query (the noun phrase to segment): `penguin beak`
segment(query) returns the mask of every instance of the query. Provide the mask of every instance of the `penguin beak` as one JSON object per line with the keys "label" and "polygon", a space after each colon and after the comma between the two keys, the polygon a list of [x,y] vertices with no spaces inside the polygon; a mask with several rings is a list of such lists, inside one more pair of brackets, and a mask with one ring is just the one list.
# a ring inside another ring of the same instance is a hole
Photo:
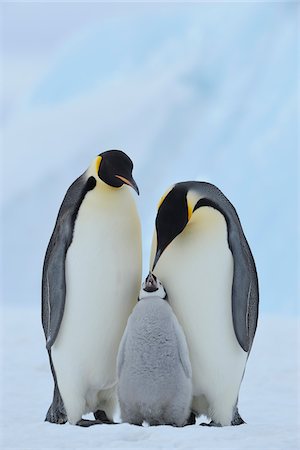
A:
{"label": "penguin beak", "polygon": [[162,250],[159,248],[158,248],[156,253],[152,268],[152,272],[153,271],[162,253]]}
{"label": "penguin beak", "polygon": [[132,187],[136,192],[139,196],[139,190],[137,185],[135,181],[132,176],[130,179],[128,179],[124,177],[119,175],[114,175],[126,184]]}

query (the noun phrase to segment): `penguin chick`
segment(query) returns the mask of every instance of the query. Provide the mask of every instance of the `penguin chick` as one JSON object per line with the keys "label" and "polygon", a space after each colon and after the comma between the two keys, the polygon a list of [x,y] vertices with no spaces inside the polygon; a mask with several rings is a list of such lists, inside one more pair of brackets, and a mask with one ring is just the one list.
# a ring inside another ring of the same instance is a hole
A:
{"label": "penguin chick", "polygon": [[140,291],[138,302],[128,320],[120,345],[117,358],[118,392],[122,421],[141,426],[144,420],[151,425],[159,425],[166,424],[176,426],[182,426],[186,424],[189,417],[192,397],[192,374],[189,353],[184,333],[168,302],[166,293],[162,284],[153,274],[149,273]]}

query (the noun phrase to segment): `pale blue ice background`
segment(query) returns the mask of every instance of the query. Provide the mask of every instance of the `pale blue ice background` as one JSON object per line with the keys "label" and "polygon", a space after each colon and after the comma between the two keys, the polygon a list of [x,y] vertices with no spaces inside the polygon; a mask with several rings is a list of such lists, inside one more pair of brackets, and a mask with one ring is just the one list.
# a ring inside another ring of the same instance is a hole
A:
{"label": "pale blue ice background", "polygon": [[[2,405],[3,448],[37,449],[54,448],[124,448],[297,449],[296,429],[299,419],[297,364],[299,345],[296,316],[299,297],[297,290],[298,189],[297,126],[299,122],[299,2],[167,3],[16,3],[1,3],[2,27],[1,39],[3,102],[0,121],[3,136],[1,152],[2,188],[1,246],[2,250],[2,300],[5,304],[2,317]],[[261,294],[261,313],[258,331],[240,394],[240,410],[249,425],[215,430],[189,426],[181,430],[168,427],[140,428],[127,425],[94,427],[88,431],[69,426],[59,427],[42,422],[50,401],[52,386],[40,322],[40,282],[43,257],[62,198],[71,182],[84,171],[97,153],[112,148],[120,148],[127,152],[135,163],[134,175],[142,193],[138,202],[143,227],[144,271],[146,275],[157,201],[168,186],[176,181],[193,179],[210,181],[220,187],[236,207],[257,263]]]}
{"label": "pale blue ice background", "polygon": [[297,81],[299,74],[297,63],[297,3],[234,3],[164,4],[30,3],[18,4],[6,3],[1,7],[4,14],[3,64],[4,104],[1,121],[4,134],[3,153],[4,297],[6,303],[38,303],[42,260],[59,205],[68,186],[85,169],[96,154],[109,148],[120,148],[127,152],[135,163],[134,173],[142,194],[138,200],[143,227],[144,251],[144,274],[148,267],[149,250],[157,202],[170,183],[190,179],[207,180],[219,186],[236,207],[256,260],[260,282],[262,310],[296,314],[297,245]]}

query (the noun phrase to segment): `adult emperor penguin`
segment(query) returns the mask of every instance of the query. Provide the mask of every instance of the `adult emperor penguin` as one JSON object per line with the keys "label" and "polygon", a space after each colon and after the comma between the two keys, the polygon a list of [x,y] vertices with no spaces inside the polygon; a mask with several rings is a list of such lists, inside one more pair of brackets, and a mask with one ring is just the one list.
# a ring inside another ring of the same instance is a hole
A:
{"label": "adult emperor penguin", "polygon": [[244,423],[239,414],[237,405],[240,386],[256,329],[258,314],[258,282],[254,259],[244,234],[235,208],[216,186],[203,182],[190,181],[177,183],[168,190],[160,201],[156,218],[156,225],[152,244],[151,267],[154,272],[162,281],[170,297],[170,302],[184,330],[189,348],[193,374],[193,398],[192,409],[197,416],[203,414],[211,419],[210,426],[238,425]]}
{"label": "adult emperor penguin", "polygon": [[118,385],[118,392],[122,421],[140,425],[145,421],[150,425],[160,425],[167,424],[175,426],[182,426],[186,424],[190,415],[190,410],[192,398],[192,374],[188,348],[183,331],[173,311],[169,304],[167,294],[160,280],[150,273],[143,284],[139,296],[139,300],[129,318],[120,346],[117,359]]}
{"label": "adult emperor penguin", "polygon": [[[120,150],[109,150],[98,155],[87,170],[68,189],[59,211],[54,230],[47,249],[43,268],[42,289],[42,320],[54,383],[54,397],[45,420],[56,423],[68,423],[87,426],[97,423],[109,423],[112,419],[116,397],[116,358],[119,344],[129,315],[136,302],[141,280],[141,235],[140,224],[134,199],[130,191],[131,186],[138,194],[138,188],[132,176],[133,165],[131,159]],[[93,411],[96,421],[82,420],[82,415]]]}

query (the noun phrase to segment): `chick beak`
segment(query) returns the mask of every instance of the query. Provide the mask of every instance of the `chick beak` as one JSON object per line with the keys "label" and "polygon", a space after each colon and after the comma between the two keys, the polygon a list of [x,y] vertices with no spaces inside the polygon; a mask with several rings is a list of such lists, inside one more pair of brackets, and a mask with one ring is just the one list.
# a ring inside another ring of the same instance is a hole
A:
{"label": "chick beak", "polygon": [[154,276],[153,276],[151,272],[150,272],[145,281],[145,286],[144,290],[147,292],[153,292],[157,290],[158,288],[156,280]]}

